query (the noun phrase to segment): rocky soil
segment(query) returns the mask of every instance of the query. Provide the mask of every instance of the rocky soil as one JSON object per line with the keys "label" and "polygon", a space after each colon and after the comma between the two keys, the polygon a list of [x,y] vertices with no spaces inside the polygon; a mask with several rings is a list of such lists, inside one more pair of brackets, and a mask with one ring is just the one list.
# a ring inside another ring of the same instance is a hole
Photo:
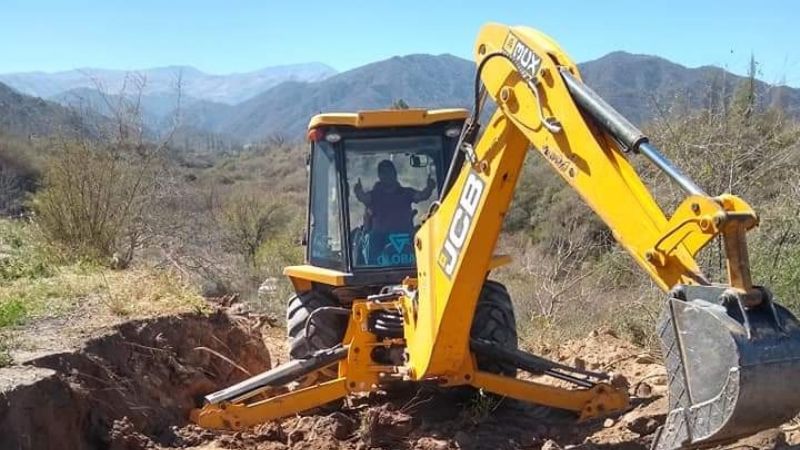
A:
{"label": "rocky soil", "polygon": [[[98,449],[131,450],[184,448],[189,449],[462,449],[647,449],[666,412],[666,376],[656,357],[606,331],[597,331],[582,339],[553,348],[538,348],[536,352],[552,359],[613,374],[615,382],[627,384],[633,399],[633,408],[620,415],[579,424],[567,413],[484,395],[471,395],[424,386],[410,387],[403,392],[381,393],[350,399],[341,405],[234,433],[204,431],[187,422],[188,411],[200,402],[203,395],[270,367],[270,353],[276,363],[286,359],[280,329],[262,329],[256,321],[221,311],[212,315],[186,314],[117,324],[91,337],[75,350],[47,353],[0,370],[0,449]],[[788,423],[784,428],[768,431],[730,447],[763,449],[800,447],[800,428]]]}

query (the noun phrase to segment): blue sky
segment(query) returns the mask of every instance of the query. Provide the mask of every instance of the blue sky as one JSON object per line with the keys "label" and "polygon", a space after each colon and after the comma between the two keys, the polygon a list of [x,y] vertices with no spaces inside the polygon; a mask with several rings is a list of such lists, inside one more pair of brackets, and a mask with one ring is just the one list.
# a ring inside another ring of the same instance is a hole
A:
{"label": "blue sky", "polygon": [[489,21],[528,25],[545,31],[556,39],[577,61],[589,60],[619,49],[636,53],[655,54],[689,66],[713,64],[744,74],[751,51],[760,63],[761,77],[768,81],[800,86],[800,3],[791,0],[731,1],[531,1],[465,1],[445,0],[365,1],[263,0],[259,1],[161,0],[48,0],[4,0],[0,10],[0,73],[33,70],[53,71],[84,67],[135,69],[169,65],[191,65],[212,73],[243,72],[271,65],[316,61],[344,70],[391,56],[414,53],[449,53],[468,58],[479,25]]}

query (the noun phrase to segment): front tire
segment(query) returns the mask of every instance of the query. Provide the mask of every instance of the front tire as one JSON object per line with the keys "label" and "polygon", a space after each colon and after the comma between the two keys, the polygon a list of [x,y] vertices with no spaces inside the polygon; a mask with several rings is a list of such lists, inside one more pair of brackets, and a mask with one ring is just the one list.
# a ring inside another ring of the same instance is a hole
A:
{"label": "front tire", "polygon": [[[511,298],[505,286],[497,281],[486,280],[482,288],[474,316],[470,334],[472,338],[486,340],[507,349],[518,349],[518,335],[516,329],[515,315]],[[517,368],[512,364],[501,362],[486,355],[478,355],[477,364],[480,370],[496,374],[512,377],[516,376]]]}
{"label": "front tire", "polygon": [[[346,330],[348,317],[334,312],[327,312],[310,316],[314,311],[324,307],[342,307],[334,298],[319,291],[312,290],[299,294],[293,295],[289,300],[287,307],[287,329],[289,345],[289,354],[291,359],[304,359],[317,351],[330,348],[341,343]],[[321,378],[316,378],[317,382],[335,378],[337,374],[336,365],[321,370]],[[305,326],[310,317],[310,322]]]}

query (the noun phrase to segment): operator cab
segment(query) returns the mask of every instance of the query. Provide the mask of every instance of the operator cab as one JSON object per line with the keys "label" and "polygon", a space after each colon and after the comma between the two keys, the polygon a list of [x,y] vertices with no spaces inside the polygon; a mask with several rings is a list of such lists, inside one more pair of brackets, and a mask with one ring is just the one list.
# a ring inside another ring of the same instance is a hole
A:
{"label": "operator cab", "polygon": [[355,113],[322,114],[312,117],[307,134],[311,145],[309,198],[306,259],[308,265],[340,272],[348,279],[344,284],[396,283],[415,272],[414,234],[431,206],[438,198],[464,122],[468,114],[466,110],[456,109],[431,110],[408,109],[366,111]]}

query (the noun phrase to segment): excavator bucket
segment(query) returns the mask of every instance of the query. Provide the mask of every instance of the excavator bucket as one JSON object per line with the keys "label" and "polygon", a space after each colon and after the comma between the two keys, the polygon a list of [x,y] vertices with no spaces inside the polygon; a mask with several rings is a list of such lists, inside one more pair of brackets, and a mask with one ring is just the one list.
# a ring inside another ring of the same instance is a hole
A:
{"label": "excavator bucket", "polygon": [[654,450],[700,447],[725,443],[787,422],[797,415],[800,408],[800,392],[795,383],[800,372],[800,324],[792,313],[771,301],[769,294],[764,291],[764,300],[756,307],[745,308],[739,296],[723,287],[707,286],[680,286],[672,291],[658,326],[669,383],[670,412],[653,445]]}

